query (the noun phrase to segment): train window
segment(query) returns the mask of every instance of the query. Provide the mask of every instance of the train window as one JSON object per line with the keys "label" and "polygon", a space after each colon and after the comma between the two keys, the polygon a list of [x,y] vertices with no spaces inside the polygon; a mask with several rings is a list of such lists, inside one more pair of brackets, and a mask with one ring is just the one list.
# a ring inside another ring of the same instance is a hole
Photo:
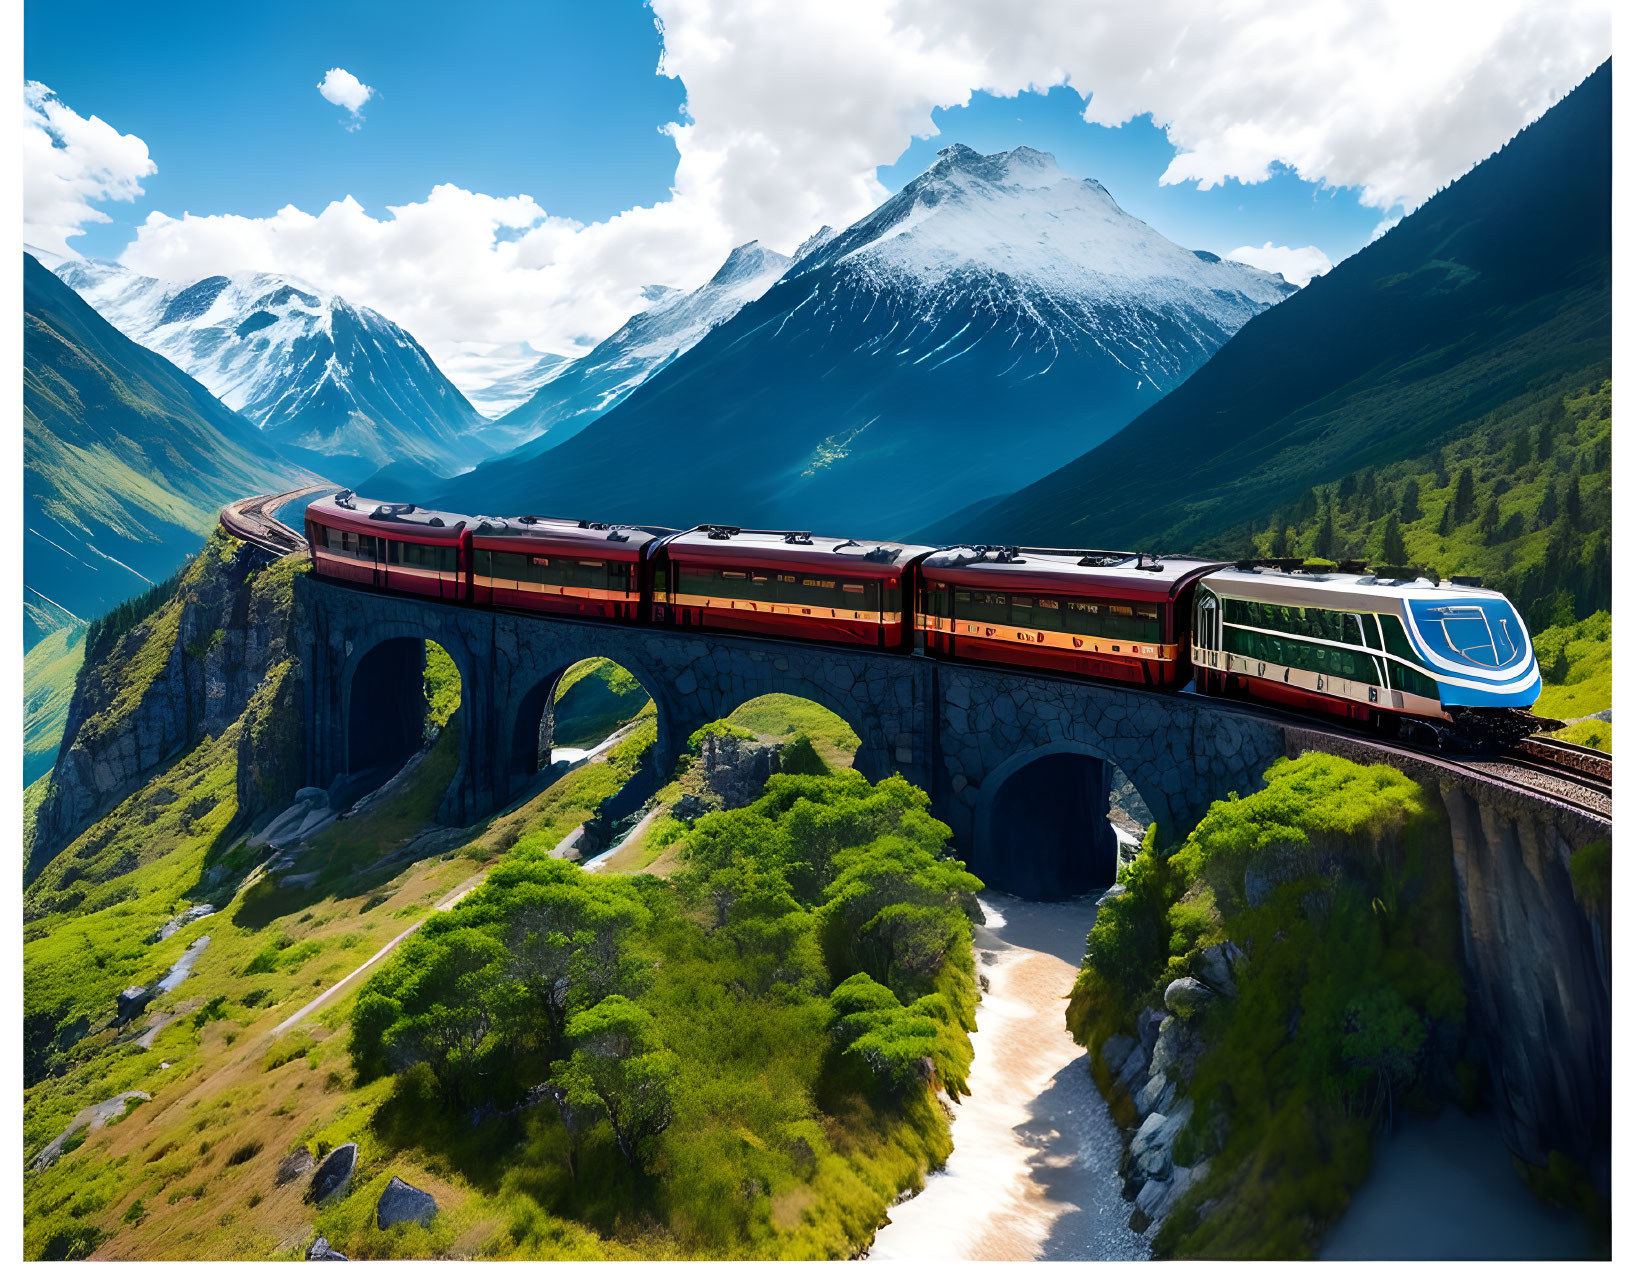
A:
{"label": "train window", "polygon": [[962,603],[962,608],[958,613],[961,617],[984,623],[1009,624],[1009,599],[1007,594],[979,591],[974,591],[969,594],[969,603]]}
{"label": "train window", "polygon": [[1418,671],[1393,660],[1388,665],[1392,686],[1433,700],[1440,700],[1440,692],[1436,682]]}
{"label": "train window", "polygon": [[860,595],[864,594],[866,591],[864,584],[857,584],[848,583],[841,585],[844,593]]}
{"label": "train window", "polygon": [[1361,623],[1367,646],[1375,650],[1382,650],[1382,645],[1377,617],[1371,615],[1361,617]]}
{"label": "train window", "polygon": [[951,595],[949,589],[942,585],[926,583],[922,591],[922,610],[925,614],[946,619],[951,613]]}

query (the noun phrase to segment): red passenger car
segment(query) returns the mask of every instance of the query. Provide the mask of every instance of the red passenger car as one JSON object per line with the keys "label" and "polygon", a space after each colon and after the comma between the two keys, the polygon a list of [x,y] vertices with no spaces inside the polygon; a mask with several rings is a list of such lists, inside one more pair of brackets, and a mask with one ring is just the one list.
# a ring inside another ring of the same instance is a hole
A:
{"label": "red passenger car", "polygon": [[466,601],[468,519],[407,504],[387,504],[361,499],[348,490],[310,504],[306,512],[306,533],[315,568],[319,575],[449,601]]}
{"label": "red passenger car", "polygon": [[1177,557],[1160,560],[1144,555],[1111,552],[975,546],[946,549],[925,558],[918,568],[919,596],[915,623],[928,653],[991,662],[1035,666],[1154,687],[1179,687],[1191,676],[1190,657],[1180,642],[1190,623],[1191,596],[1198,578],[1224,564]]}
{"label": "red passenger car", "polygon": [[636,621],[640,612],[642,552],[666,531],[542,517],[476,519],[471,530],[472,600],[477,605],[528,609],[542,612]]}
{"label": "red passenger car", "polygon": [[911,580],[915,561],[931,550],[921,546],[813,536],[807,532],[762,531],[710,525],[671,536],[654,547],[652,572],[653,620],[659,624],[770,633],[803,639],[896,648],[910,645]]}

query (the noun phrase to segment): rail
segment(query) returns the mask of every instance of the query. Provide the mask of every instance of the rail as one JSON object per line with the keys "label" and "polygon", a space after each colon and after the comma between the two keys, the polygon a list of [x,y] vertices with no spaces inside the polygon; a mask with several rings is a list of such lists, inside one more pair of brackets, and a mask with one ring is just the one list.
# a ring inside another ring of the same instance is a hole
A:
{"label": "rail", "polygon": [[310,484],[277,494],[249,497],[231,502],[222,508],[220,515],[221,526],[232,536],[279,557],[304,550],[307,545],[304,536],[275,517],[277,510],[298,498],[335,489],[329,484]]}

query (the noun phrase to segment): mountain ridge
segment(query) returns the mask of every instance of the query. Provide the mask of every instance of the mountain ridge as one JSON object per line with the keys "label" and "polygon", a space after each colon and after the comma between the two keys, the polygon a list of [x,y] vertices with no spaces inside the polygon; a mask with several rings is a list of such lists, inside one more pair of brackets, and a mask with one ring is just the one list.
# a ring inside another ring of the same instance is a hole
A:
{"label": "mountain ridge", "polygon": [[1544,380],[1567,387],[1592,379],[1610,358],[1610,67],[1608,62],[1537,121],[1370,245],[1314,281],[1287,304],[1254,319],[1184,384],[1105,442],[974,516],[952,515],[919,528],[922,538],[1114,546],[1191,546],[1199,552],[1233,552],[1218,542],[1234,529],[1243,531],[1311,486],[1361,467],[1409,457]]}
{"label": "mountain ridge", "polygon": [[512,457],[456,480],[438,500],[451,506],[571,511],[598,518],[690,525],[701,519],[751,525],[869,529],[898,535],[950,509],[1019,486],[1119,427],[1197,367],[1248,318],[1295,291],[1285,280],[1246,265],[1200,258],[1121,210],[1099,183],[1070,179],[1047,154],[1025,149],[983,157],[968,148],[947,148],[932,167],[849,229],[812,238],[781,278],[577,436],[524,462]]}
{"label": "mountain ridge", "polygon": [[414,461],[445,476],[462,470],[486,452],[469,434],[485,422],[410,333],[379,313],[286,274],[247,271],[212,275],[187,283],[142,276],[116,263],[79,259],[61,262],[53,271],[129,338],[163,355],[203,383],[217,398],[261,429],[284,452],[316,468],[352,481],[398,459]]}

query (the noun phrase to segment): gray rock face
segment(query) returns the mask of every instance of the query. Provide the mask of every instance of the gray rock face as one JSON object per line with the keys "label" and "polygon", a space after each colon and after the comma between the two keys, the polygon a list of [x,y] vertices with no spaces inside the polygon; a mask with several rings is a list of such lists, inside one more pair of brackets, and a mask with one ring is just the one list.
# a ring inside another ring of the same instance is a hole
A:
{"label": "gray rock face", "polygon": [[333,1249],[325,1237],[319,1236],[305,1254],[306,1261],[349,1261],[346,1255]]}
{"label": "gray rock face", "polygon": [[358,1151],[357,1145],[351,1141],[337,1147],[326,1155],[313,1174],[308,1192],[308,1200],[320,1203],[336,1197],[343,1193],[349,1184],[355,1169]]}
{"label": "gray rock face", "polygon": [[198,920],[216,914],[216,906],[206,903],[192,906],[175,916],[159,929],[154,936],[155,942],[165,940],[183,927]]}
{"label": "gray rock face", "polygon": [[1175,1084],[1165,1075],[1160,1074],[1152,1077],[1135,1092],[1133,1098],[1136,1109],[1143,1114],[1154,1112],[1165,1112],[1174,1100],[1176,1092]]}
{"label": "gray rock face", "polygon": [[1139,1046],[1136,1040],[1127,1035],[1115,1033],[1107,1039],[1102,1048],[1103,1062],[1110,1071],[1116,1075],[1125,1062]]}
{"label": "gray rock face", "polygon": [[1130,1161],[1135,1170],[1151,1178],[1167,1179],[1172,1171],[1172,1152],[1175,1139],[1191,1118],[1193,1108],[1190,1100],[1184,1099],[1171,1114],[1154,1113],[1148,1116],[1137,1131],[1130,1144]]}
{"label": "gray rock face", "polygon": [[281,1160],[276,1173],[275,1186],[283,1186],[306,1176],[316,1167],[317,1162],[311,1151],[304,1145],[294,1150]]}
{"label": "gray rock face", "polygon": [[1182,977],[1170,983],[1164,993],[1164,1003],[1171,1012],[1182,1018],[1189,1017],[1217,998],[1215,992],[1193,977]]}
{"label": "gray rock face", "polygon": [[1133,1095],[1148,1078],[1149,1055],[1146,1050],[1138,1046],[1131,1050],[1117,1072],[1117,1078],[1125,1087]]}
{"label": "gray rock face", "polygon": [[1234,943],[1229,941],[1210,946],[1200,953],[1195,971],[1198,977],[1215,992],[1228,997],[1236,997],[1235,972],[1246,957]]}
{"label": "gray rock face", "polygon": [[[267,563],[266,555],[241,545],[230,560],[202,579],[182,607],[177,633],[158,672],[129,713],[106,725],[93,716],[113,706],[123,679],[119,663],[152,642],[153,620],[141,623],[115,643],[107,664],[91,665],[79,675],[50,788],[37,813],[34,840],[27,859],[30,870],[39,867],[93,821],[109,812],[159,767],[201,735],[220,735],[242,712],[268,672],[289,656],[293,621],[272,595],[256,595],[250,571]],[[257,813],[295,784],[282,769],[272,770],[245,753],[240,762],[240,805],[245,815]]]}
{"label": "gray rock face", "polygon": [[709,733],[702,738],[699,761],[710,790],[721,797],[723,808],[731,809],[744,806],[760,796],[767,781],[780,768],[780,746],[742,740],[734,736]]}
{"label": "gray rock face", "polygon": [[406,1183],[394,1175],[377,1203],[377,1226],[383,1230],[399,1223],[413,1222],[427,1227],[439,1210],[436,1200],[427,1192]]}

